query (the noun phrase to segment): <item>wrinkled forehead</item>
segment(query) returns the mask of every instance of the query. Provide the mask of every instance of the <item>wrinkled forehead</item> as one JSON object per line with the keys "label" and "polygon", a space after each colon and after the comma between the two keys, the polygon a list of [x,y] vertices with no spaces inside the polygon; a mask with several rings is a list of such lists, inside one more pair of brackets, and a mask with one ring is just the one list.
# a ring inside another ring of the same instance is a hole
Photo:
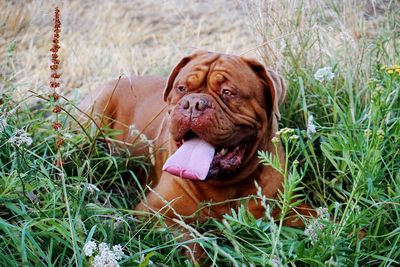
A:
{"label": "wrinkled forehead", "polygon": [[250,82],[255,80],[257,75],[253,72],[249,65],[241,57],[230,55],[213,53],[210,53],[196,57],[180,70],[175,82],[184,83],[189,87],[198,87],[205,83],[209,79],[215,77],[222,77],[216,74],[220,74],[227,80],[234,80],[238,83],[242,83],[249,84]]}

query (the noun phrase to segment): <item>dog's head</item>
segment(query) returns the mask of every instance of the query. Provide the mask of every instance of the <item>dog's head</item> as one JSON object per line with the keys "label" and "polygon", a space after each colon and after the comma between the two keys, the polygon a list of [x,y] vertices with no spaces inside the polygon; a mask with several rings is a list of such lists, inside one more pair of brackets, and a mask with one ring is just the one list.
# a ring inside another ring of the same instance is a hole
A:
{"label": "dog's head", "polygon": [[170,112],[170,129],[173,155],[169,158],[164,166],[164,170],[180,177],[200,180],[216,178],[233,177],[243,169],[249,161],[257,156],[257,150],[265,149],[265,140],[272,123],[276,123],[280,116],[279,105],[284,98],[286,89],[282,78],[273,71],[265,69],[263,65],[254,60],[236,56],[203,51],[199,51],[182,59],[173,69],[168,79],[164,94],[164,100],[168,103]]}

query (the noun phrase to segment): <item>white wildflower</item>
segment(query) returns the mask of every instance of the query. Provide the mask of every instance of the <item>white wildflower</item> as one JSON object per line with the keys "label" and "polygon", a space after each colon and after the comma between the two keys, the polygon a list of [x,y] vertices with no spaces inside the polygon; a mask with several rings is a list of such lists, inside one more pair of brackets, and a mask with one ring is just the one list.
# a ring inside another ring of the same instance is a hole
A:
{"label": "white wildflower", "polygon": [[318,237],[317,230],[314,223],[310,223],[312,224],[308,224],[304,231],[304,235],[310,237],[311,241],[312,245],[313,244],[318,241]]}
{"label": "white wildflower", "polygon": [[270,261],[271,266],[274,267],[279,267],[283,266],[282,262],[278,255],[274,255]]}
{"label": "white wildflower", "polygon": [[150,144],[151,142],[147,137],[147,136],[138,130],[134,124],[133,124],[129,126],[129,134],[133,136],[138,136],[141,142]]}
{"label": "white wildflower", "polygon": [[133,124],[129,126],[129,135],[139,135],[140,133],[140,131],[135,127],[137,126]]}
{"label": "white wildflower", "polygon": [[293,135],[295,131],[294,129],[285,127],[285,128],[282,129],[276,133],[276,136],[284,136],[288,135],[289,136]]}
{"label": "white wildflower", "polygon": [[315,226],[318,230],[322,230],[326,228],[325,224],[323,224],[320,220],[316,220],[315,222]]}
{"label": "white wildflower", "polygon": [[8,124],[7,121],[7,116],[5,116],[4,114],[0,116],[0,133],[2,133],[4,131]]}
{"label": "white wildflower", "polygon": [[328,81],[332,80],[335,76],[336,75],[332,72],[332,68],[330,67],[323,67],[325,68],[318,69],[314,75],[314,78],[320,82]]}
{"label": "white wildflower", "polygon": [[115,219],[115,228],[118,229],[122,226],[124,222],[125,222],[123,217],[119,216],[118,215]]}
{"label": "white wildflower", "polygon": [[97,245],[95,241],[90,241],[88,242],[84,245],[83,250],[86,256],[90,256],[89,257],[93,255],[93,254],[97,249]]}
{"label": "white wildflower", "polygon": [[307,135],[310,139],[316,132],[316,127],[314,123],[314,119],[313,115],[310,114],[308,117],[307,124]]}
{"label": "white wildflower", "polygon": [[120,266],[116,259],[115,260],[115,256],[112,251],[107,251],[94,257],[93,266],[94,267],[118,267]]}
{"label": "white wildflower", "polygon": [[94,257],[93,266],[94,267],[116,267],[120,266],[118,262],[118,260],[122,259],[122,257],[124,254],[120,245],[114,245],[111,251],[110,248],[108,244],[104,243],[100,243],[99,246],[99,254]]}
{"label": "white wildflower", "polygon": [[317,215],[319,219],[322,219],[326,221],[330,219],[330,215],[327,208],[320,207],[316,209]]}
{"label": "white wildflower", "polygon": [[14,135],[7,141],[10,143],[17,146],[18,147],[23,144],[29,145],[28,146],[32,144],[32,138],[26,135],[28,134],[22,129],[18,129]]}
{"label": "white wildflower", "polygon": [[329,260],[325,261],[325,266],[330,267],[335,267],[340,265],[337,263],[333,257],[332,255]]}
{"label": "white wildflower", "polygon": [[104,251],[108,251],[109,249],[109,245],[106,243],[103,242],[99,244],[99,252],[101,255]]}
{"label": "white wildflower", "polygon": [[96,185],[89,183],[84,183],[84,187],[91,193],[98,192],[100,191],[98,187]]}
{"label": "white wildflower", "polygon": [[292,134],[296,131],[294,129],[286,127],[287,128],[283,128],[281,131],[281,133],[286,134]]}
{"label": "white wildflower", "polygon": [[121,260],[123,255],[124,255],[124,252],[122,250],[122,246],[118,244],[119,245],[114,245],[113,248],[112,248],[115,255],[115,259],[117,260]]}
{"label": "white wildflower", "polygon": [[86,256],[90,257],[94,256],[95,252],[99,253],[93,259],[93,267],[117,267],[121,265],[117,262],[123,258],[124,253],[121,245],[114,245],[111,250],[109,244],[102,242],[97,247],[96,241],[90,241],[85,244],[83,249]]}
{"label": "white wildflower", "polygon": [[309,237],[310,237],[312,245],[313,244],[315,244],[318,240],[319,236],[321,233],[326,227],[325,223],[322,222],[326,222],[330,220],[330,215],[327,208],[324,208],[320,207],[316,209],[317,214],[317,218],[312,221],[312,222],[308,224],[304,231],[304,234]]}
{"label": "white wildflower", "polygon": [[153,165],[155,165],[155,151],[153,143],[150,143],[149,146],[149,150],[150,160]]}
{"label": "white wildflower", "polygon": [[272,138],[272,143],[275,144],[279,143],[280,141],[279,137],[276,136]]}
{"label": "white wildflower", "polygon": [[149,146],[149,150],[150,158],[152,164],[155,165],[154,149],[154,145],[152,140],[148,139],[147,136],[136,128],[136,125],[133,124],[129,126],[129,135],[134,136],[138,136],[141,142],[142,143],[146,144]]}

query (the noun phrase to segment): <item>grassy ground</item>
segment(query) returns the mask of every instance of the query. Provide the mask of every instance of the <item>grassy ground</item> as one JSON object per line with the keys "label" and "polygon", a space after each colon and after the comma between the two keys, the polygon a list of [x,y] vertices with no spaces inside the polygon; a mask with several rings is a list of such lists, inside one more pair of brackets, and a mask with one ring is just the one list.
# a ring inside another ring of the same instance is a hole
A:
{"label": "grassy ground", "polygon": [[[153,73],[166,74],[173,64],[194,47],[257,56],[284,76],[288,86],[288,95],[282,110],[281,128],[290,127],[299,138],[289,141],[281,140],[287,146],[288,178],[284,185],[288,189],[279,201],[265,200],[271,205],[287,206],[293,194],[299,194],[321,212],[316,220],[308,220],[306,229],[287,228],[272,220],[267,209],[264,219],[255,220],[244,207],[219,221],[211,220],[201,225],[184,225],[194,238],[184,242],[163,225],[161,216],[155,216],[145,222],[137,220],[132,209],[143,194],[137,181],[147,168],[146,159],[127,157],[123,150],[118,156],[109,154],[110,146],[95,140],[94,135],[70,124],[74,101],[61,100],[64,110],[57,119],[63,124],[60,134],[66,139],[60,150],[55,149],[57,134],[50,125],[56,118],[51,112],[54,104],[37,98],[30,90],[39,93],[47,92],[49,52],[51,46],[52,14],[55,3],[35,1],[27,3],[1,2],[0,77],[1,102],[0,123],[0,266],[37,266],[94,265],[96,254],[85,256],[84,245],[91,240],[111,246],[121,245],[124,255],[118,261],[121,266],[185,266],[191,263],[181,252],[190,242],[199,242],[208,253],[210,264],[223,266],[399,266],[400,259],[400,98],[399,13],[397,1],[292,1],[278,1],[250,1],[238,4],[223,1],[197,2],[163,1],[104,2],[80,1],[60,3],[62,21],[61,46],[62,90],[71,100],[77,91],[90,90],[97,82],[117,77],[122,73]],[[326,76],[315,75],[323,67],[330,67]],[[260,153],[261,161],[268,165],[268,154]]]}

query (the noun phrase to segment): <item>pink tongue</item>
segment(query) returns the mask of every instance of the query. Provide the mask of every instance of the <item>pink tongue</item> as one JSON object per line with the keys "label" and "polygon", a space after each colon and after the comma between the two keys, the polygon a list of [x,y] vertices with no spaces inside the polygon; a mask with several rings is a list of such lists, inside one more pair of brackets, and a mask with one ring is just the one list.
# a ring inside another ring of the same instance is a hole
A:
{"label": "pink tongue", "polygon": [[215,148],[210,144],[199,138],[195,138],[188,141],[185,141],[174,154],[170,156],[163,166],[163,170],[171,174],[184,178],[194,180],[204,180],[207,175],[212,161],[214,156]]}

